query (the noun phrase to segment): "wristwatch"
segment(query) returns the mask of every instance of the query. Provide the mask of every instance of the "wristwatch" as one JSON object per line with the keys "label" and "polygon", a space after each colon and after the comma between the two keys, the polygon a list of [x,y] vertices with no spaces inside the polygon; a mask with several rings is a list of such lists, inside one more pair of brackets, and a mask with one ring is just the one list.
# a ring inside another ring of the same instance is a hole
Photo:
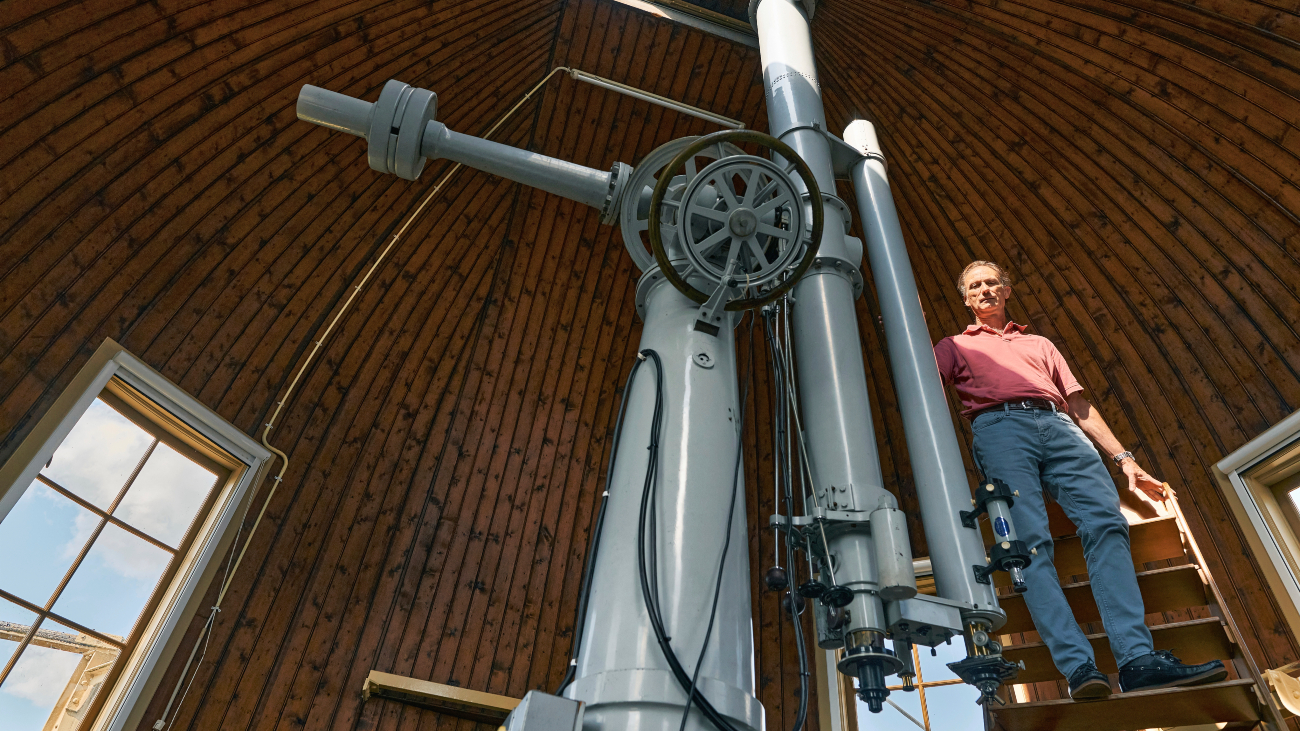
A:
{"label": "wristwatch", "polygon": [[1130,451],[1124,451],[1111,457],[1113,462],[1118,465],[1122,463],[1126,459],[1135,459],[1133,453]]}

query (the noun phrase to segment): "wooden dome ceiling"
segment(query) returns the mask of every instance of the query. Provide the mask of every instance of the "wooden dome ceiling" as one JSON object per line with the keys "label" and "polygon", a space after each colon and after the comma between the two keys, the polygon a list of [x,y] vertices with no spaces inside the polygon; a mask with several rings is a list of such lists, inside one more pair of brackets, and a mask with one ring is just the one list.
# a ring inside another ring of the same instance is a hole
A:
{"label": "wooden dome ceiling", "polygon": [[[447,168],[433,162],[415,184],[369,171],[361,141],[294,120],[295,93],[306,82],[372,100],[389,77],[439,92],[440,118],[457,131],[481,135],[556,65],[580,68],[766,128],[758,52],[607,0],[311,1],[73,0],[60,4],[0,0],[0,428],[0,458],[7,457],[99,343],[112,337],[250,434],[259,429],[305,351],[393,230]],[[1294,10],[1260,2],[1204,0],[826,0],[813,23],[831,130],[861,116],[877,122],[934,337],[965,324],[951,281],[968,259],[995,258],[1018,275],[1014,314],[1057,342],[1122,441],[1190,498],[1189,516],[1216,575],[1233,578],[1228,600],[1261,664],[1280,665],[1298,656],[1208,472],[1216,460],[1300,406],[1300,129],[1300,22]],[[291,468],[217,621],[211,648],[173,728],[429,728],[455,725],[428,713],[359,700],[360,681],[371,668],[513,695],[557,682],[568,654],[576,589],[619,387],[640,330],[632,309],[634,269],[613,229],[599,225],[594,211],[472,171],[460,171],[413,226],[345,319],[290,404],[272,442],[291,454]],[[597,167],[638,160],[659,144],[709,125],[557,76],[504,127],[497,139]],[[775,598],[754,583],[760,690],[772,730],[789,726],[797,677]],[[859,305],[885,470],[909,510],[917,506],[870,291]],[[752,564],[764,567],[772,537],[757,528],[771,511],[761,415],[749,453]],[[766,410],[765,380],[758,378],[753,413]],[[699,3],[733,17],[742,2]],[[166,704],[165,692],[146,715],[145,729]]]}

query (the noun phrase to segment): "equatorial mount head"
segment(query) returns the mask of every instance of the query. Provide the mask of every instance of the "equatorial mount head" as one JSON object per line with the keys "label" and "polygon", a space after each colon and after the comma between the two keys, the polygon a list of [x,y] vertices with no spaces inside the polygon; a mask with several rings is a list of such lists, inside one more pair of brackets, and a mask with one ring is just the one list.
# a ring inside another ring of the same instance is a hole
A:
{"label": "equatorial mount head", "polygon": [[[626,246],[642,272],[655,268],[684,295],[703,306],[695,329],[717,335],[725,313],[757,308],[782,296],[813,263],[820,242],[823,219],[822,197],[812,172],[794,150],[773,137],[749,130],[731,130],[673,142],[652,152],[633,173],[622,197],[622,223]],[[773,159],[746,154],[736,145],[748,143],[770,150]]]}

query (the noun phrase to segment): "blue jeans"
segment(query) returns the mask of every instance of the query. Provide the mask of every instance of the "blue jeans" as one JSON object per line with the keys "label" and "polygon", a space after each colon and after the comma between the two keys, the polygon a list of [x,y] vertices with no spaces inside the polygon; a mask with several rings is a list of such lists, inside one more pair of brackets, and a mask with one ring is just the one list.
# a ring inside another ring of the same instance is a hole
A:
{"label": "blue jeans", "polygon": [[1065,413],[1045,410],[1004,410],[978,414],[973,423],[975,457],[988,479],[998,478],[1020,493],[1011,510],[1018,537],[1038,552],[1025,572],[1028,589],[1024,595],[1030,614],[1059,671],[1067,677],[1085,662],[1094,659],[1092,649],[1071,612],[1053,562],[1053,549],[1044,500],[1044,491],[1056,501],[1078,528],[1094,597],[1118,666],[1153,651],[1152,638],[1144,622],[1144,609],[1132,562],[1127,521],[1121,512],[1118,491],[1099,454],[1081,429]]}

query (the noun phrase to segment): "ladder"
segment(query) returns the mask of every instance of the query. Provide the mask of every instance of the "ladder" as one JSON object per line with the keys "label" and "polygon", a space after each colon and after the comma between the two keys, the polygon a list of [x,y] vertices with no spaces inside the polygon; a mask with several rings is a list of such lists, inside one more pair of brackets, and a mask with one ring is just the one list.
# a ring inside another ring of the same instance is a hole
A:
{"label": "ladder", "polygon": [[1048,500],[1049,523],[1055,544],[1055,564],[1068,602],[1092,645],[1099,669],[1110,676],[1114,693],[1105,700],[1075,702],[1069,699],[1067,681],[1054,667],[1047,647],[1039,639],[1022,596],[1013,594],[1004,573],[994,575],[1000,602],[1007,614],[1007,623],[999,632],[1006,659],[1025,662],[1014,686],[1004,687],[1000,694],[1005,704],[988,709],[986,727],[995,731],[1134,731],[1225,723],[1224,729],[1286,730],[1256,667],[1238,640],[1239,634],[1171,490],[1167,502],[1152,518],[1129,513],[1131,550],[1155,648],[1171,650],[1187,664],[1222,659],[1230,672],[1226,681],[1194,687],[1119,693],[1116,664],[1094,601],[1077,530],[1058,505]]}

